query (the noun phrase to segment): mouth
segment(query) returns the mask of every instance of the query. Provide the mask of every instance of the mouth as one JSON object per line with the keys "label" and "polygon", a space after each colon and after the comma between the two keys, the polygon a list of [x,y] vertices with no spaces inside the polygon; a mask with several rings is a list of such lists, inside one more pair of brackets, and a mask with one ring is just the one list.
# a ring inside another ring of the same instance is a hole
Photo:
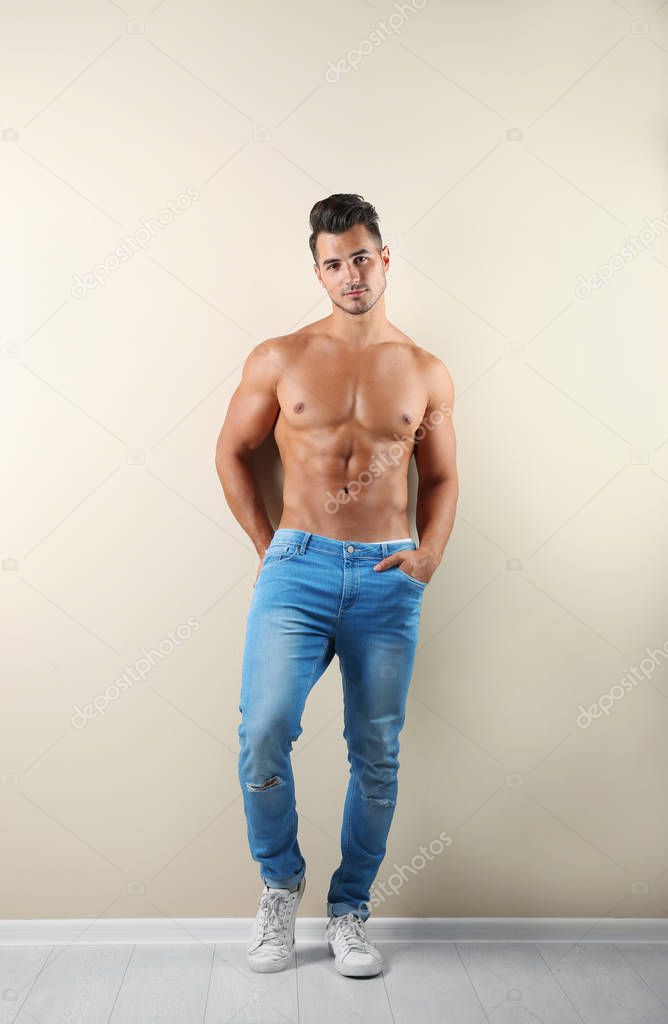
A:
{"label": "mouth", "polygon": [[347,293],[345,293],[347,297],[348,296],[356,296],[363,293],[367,289],[356,289],[358,290],[351,291]]}

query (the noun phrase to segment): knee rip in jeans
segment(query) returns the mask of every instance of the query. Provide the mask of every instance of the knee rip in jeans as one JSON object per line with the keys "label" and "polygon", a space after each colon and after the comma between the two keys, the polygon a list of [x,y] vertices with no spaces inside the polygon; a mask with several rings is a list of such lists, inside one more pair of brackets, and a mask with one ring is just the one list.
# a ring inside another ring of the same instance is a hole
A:
{"label": "knee rip in jeans", "polygon": [[395,801],[390,799],[377,797],[369,795],[362,793],[362,798],[370,802],[383,807],[391,806],[395,806]]}
{"label": "knee rip in jeans", "polygon": [[261,784],[246,783],[248,790],[255,792],[264,790],[280,784],[284,781],[278,776],[273,776]]}

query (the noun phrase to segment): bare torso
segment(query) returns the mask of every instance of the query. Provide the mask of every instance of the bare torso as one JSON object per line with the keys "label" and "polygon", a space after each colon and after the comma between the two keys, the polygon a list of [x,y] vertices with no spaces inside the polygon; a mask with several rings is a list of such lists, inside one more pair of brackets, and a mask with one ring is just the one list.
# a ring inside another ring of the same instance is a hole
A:
{"label": "bare torso", "polygon": [[425,414],[429,398],[425,381],[425,360],[429,355],[399,330],[389,326],[387,340],[358,351],[328,334],[321,321],[274,342],[271,356],[281,365],[276,390],[280,408],[273,431],[284,468],[283,512],[278,527],[304,530],[334,538],[368,542],[405,538],[411,534],[407,515],[408,468],[414,445],[414,435]]}

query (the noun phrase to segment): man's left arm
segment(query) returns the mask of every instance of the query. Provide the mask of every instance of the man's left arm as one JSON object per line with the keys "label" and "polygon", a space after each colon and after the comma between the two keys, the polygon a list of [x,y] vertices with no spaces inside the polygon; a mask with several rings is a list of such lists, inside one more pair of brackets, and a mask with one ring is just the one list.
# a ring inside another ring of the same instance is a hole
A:
{"label": "man's left arm", "polygon": [[456,464],[456,442],[453,423],[454,385],[447,369],[440,359],[430,354],[426,375],[429,396],[428,404],[420,425],[414,453],[419,479],[416,510],[416,522],[420,543],[416,550],[408,549],[392,553],[373,567],[379,572],[395,566],[400,566],[402,571],[427,584],[442,559],[444,548],[453,529],[458,498],[458,478]]}
{"label": "man's left arm", "polygon": [[[427,556],[432,565],[429,577],[442,559],[444,550],[454,526],[459,490],[456,456],[456,440],[453,421],[454,397],[454,384],[444,362],[432,355],[429,365],[428,374],[429,401],[419,429],[419,436],[414,452],[419,479],[416,509],[416,524],[420,542],[418,551]],[[421,574],[426,570],[420,565]]]}

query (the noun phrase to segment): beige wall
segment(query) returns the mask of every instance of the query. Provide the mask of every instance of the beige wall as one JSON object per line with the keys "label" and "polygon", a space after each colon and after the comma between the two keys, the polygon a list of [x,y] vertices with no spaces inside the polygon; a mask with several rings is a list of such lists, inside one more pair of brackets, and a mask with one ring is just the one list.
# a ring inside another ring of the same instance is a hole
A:
{"label": "beige wall", "polygon": [[[425,2],[395,20],[396,34],[373,46],[374,24],[398,11],[385,0],[328,5],[135,0],[127,18],[119,3],[41,2],[10,5],[1,18],[3,291],[1,312],[3,441],[10,459],[2,517],[3,673],[0,720],[2,835],[1,917],[252,916],[260,890],[259,870],[248,854],[236,762],[242,640],[258,559],[224,502],[213,461],[216,436],[251,346],[330,312],[310,266],[307,217],[312,203],[333,191],[357,191],[376,204],[393,255],[387,295],[390,319],[447,363],[455,381],[461,491],[458,518],[444,561],[425,594],[419,649],[402,740],[399,804],[379,880],[397,889],[372,909],[382,916],[664,916],[668,911],[668,820],[665,815],[668,712],[666,652],[649,659],[646,649],[668,648],[666,351],[668,222],[648,230],[646,251],[621,247],[667,209],[665,132],[668,77],[668,6],[632,1]],[[347,772],[337,663],[311,693],[294,757],[302,842],[309,882],[300,913],[323,916],[328,879],[338,863],[340,818]],[[165,639],[147,674],[78,729],[72,711],[95,699]],[[164,220],[132,258],[111,269],[114,248],[162,211]],[[587,727],[578,710],[601,700],[609,712]],[[453,842],[435,856],[428,847],[443,831]],[[615,688],[631,668],[639,680],[627,691]],[[105,284],[72,286],[95,270]],[[600,271],[607,286],[577,285]]]}

